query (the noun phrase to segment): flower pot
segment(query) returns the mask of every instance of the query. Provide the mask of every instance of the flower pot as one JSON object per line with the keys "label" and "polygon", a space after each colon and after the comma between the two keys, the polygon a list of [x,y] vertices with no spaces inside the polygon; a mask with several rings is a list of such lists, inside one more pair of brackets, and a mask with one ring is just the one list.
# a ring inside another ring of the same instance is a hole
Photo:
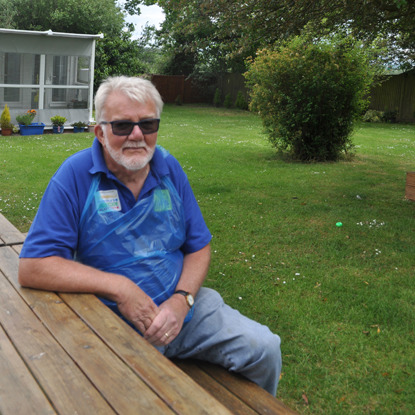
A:
{"label": "flower pot", "polygon": [[81,133],[85,131],[85,127],[78,127],[74,126],[73,132],[76,133]]}
{"label": "flower pot", "polygon": [[1,131],[1,135],[4,136],[9,136],[13,133],[13,129],[11,128],[2,128]]}
{"label": "flower pot", "polygon": [[56,134],[62,134],[64,131],[64,126],[55,126],[54,124],[53,129],[53,133]]}
{"label": "flower pot", "polygon": [[33,123],[31,124],[26,126],[26,125],[19,124],[20,132],[21,135],[36,135],[43,134],[45,125],[44,123]]}

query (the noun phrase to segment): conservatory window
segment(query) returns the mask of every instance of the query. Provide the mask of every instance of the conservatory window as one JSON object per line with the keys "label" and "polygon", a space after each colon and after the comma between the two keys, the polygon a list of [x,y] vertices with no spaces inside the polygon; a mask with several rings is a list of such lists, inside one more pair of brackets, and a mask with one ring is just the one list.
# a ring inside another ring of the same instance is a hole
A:
{"label": "conservatory window", "polygon": [[[4,84],[20,84],[21,54],[13,53],[4,53]],[[6,87],[4,90],[4,100],[8,102],[18,102],[20,99],[20,89],[16,88],[12,88]]]}

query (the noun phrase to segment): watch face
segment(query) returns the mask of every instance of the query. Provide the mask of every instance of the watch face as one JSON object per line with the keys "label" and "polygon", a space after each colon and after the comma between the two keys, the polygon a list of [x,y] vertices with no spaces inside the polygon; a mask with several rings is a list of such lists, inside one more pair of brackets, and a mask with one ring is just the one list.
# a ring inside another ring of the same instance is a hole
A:
{"label": "watch face", "polygon": [[192,295],[190,294],[189,293],[186,297],[188,305],[191,307],[192,307],[194,303],[194,299]]}

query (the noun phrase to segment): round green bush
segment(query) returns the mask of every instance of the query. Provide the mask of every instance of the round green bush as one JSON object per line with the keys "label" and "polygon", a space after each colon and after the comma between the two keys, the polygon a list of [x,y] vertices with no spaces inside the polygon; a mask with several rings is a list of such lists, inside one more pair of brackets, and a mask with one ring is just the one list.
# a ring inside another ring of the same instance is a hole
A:
{"label": "round green bush", "polygon": [[273,146],[280,150],[288,150],[294,158],[304,161],[333,161],[338,159],[342,152],[350,151],[353,147],[350,137],[355,120],[360,116],[365,106],[368,89],[373,79],[373,74],[369,65],[369,58],[363,49],[350,41],[312,42],[307,38],[296,37],[285,45],[271,50],[267,49],[259,51],[255,59],[250,61],[248,71],[245,75],[251,92],[251,109],[260,114],[268,137]]}

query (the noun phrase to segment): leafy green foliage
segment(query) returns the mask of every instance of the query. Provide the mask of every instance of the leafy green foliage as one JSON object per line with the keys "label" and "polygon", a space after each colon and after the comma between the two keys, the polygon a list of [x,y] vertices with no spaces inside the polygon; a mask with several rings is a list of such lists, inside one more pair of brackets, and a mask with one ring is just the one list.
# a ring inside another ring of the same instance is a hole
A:
{"label": "leafy green foliage", "polygon": [[249,106],[242,92],[240,91],[238,91],[237,97],[235,103],[235,107],[242,110],[248,110]]}
{"label": "leafy green foliage", "polygon": [[52,123],[52,125],[57,126],[63,126],[67,120],[66,117],[57,115],[53,116],[50,119]]}
{"label": "leafy green foliage", "polygon": [[[126,4],[136,7],[140,4],[156,3],[163,8],[166,18],[161,34],[162,41],[178,50],[185,48],[199,54],[199,59],[216,64],[220,62],[232,70],[242,63],[241,58],[253,55],[258,48],[268,47],[276,43],[302,34],[306,25],[312,25],[315,38],[330,33],[344,30],[358,40],[370,42],[377,38],[387,45],[389,60],[396,64],[396,60],[409,66],[415,66],[415,2],[411,0],[356,0],[352,1],[336,0],[280,0],[276,1],[262,0],[218,0],[212,1],[190,0],[160,0],[156,1],[142,0],[126,0]],[[179,33],[187,40],[183,43],[172,41],[171,37]]]}
{"label": "leafy green foliage", "polygon": [[0,127],[3,129],[8,129],[13,127],[13,123],[12,125],[11,120],[10,111],[8,105],[6,104],[1,114],[0,121]]}
{"label": "leafy green foliage", "polygon": [[16,28],[27,30],[50,30],[59,32],[82,33],[94,34],[103,33],[110,35],[113,34],[118,34],[122,29],[124,25],[124,16],[114,0],[54,0],[53,2],[48,0],[13,0],[12,2],[16,15]]}
{"label": "leafy green foliage", "polygon": [[213,103],[215,107],[219,107],[220,106],[222,102],[221,97],[221,92],[219,88],[216,88],[214,96]]}
{"label": "leafy green foliage", "polygon": [[251,64],[246,76],[252,91],[251,108],[259,112],[270,141],[277,149],[290,151],[295,158],[305,161],[318,161],[337,160],[342,152],[348,152],[352,147],[350,135],[353,128],[353,123],[363,110],[365,103],[365,95],[373,79],[373,75],[369,66],[369,59],[362,49],[347,39],[338,41],[311,43],[309,38],[296,37],[284,46],[271,50],[261,50]]}
{"label": "leafy green foliage", "polygon": [[97,43],[96,52],[96,65],[94,83],[96,89],[101,82],[101,81],[110,76],[122,75],[131,76],[136,76],[146,72],[146,67],[140,59],[140,49],[136,41],[132,41],[130,33],[121,32],[118,36],[110,37],[106,37]]}
{"label": "leafy green foliage", "polygon": [[10,0],[0,0],[0,27],[2,28],[6,28],[11,29],[15,28],[15,19],[16,11],[14,7],[14,6]]}
{"label": "leafy green foliage", "polygon": [[231,94],[229,93],[227,94],[226,94],[223,104],[224,107],[226,108],[230,108],[232,107],[232,103]]}
{"label": "leafy green foliage", "polygon": [[36,111],[34,110],[28,110],[26,113],[17,115],[16,117],[16,121],[18,122],[18,124],[29,126],[28,125],[32,124],[34,119],[36,115]]}
{"label": "leafy green foliage", "polygon": [[378,123],[382,122],[384,113],[381,111],[373,110],[369,110],[363,115],[362,120],[365,122],[371,122]]}

